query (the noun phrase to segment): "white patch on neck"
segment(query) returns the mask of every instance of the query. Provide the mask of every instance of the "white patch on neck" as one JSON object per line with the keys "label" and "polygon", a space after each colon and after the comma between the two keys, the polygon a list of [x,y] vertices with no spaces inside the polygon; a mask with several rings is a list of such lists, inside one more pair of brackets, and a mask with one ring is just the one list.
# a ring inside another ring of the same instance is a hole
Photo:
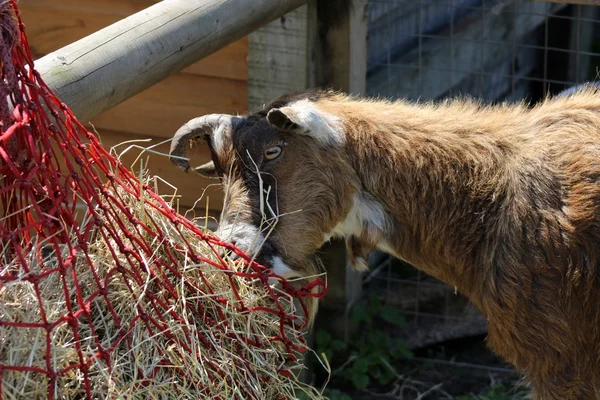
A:
{"label": "white patch on neck", "polygon": [[324,243],[334,238],[345,238],[351,236],[355,236],[360,237],[365,231],[371,237],[376,237],[385,232],[388,225],[388,218],[382,204],[372,196],[363,192],[359,192],[354,196],[352,206],[345,219],[337,224],[332,231],[326,234],[324,238]]}
{"label": "white patch on neck", "polygon": [[328,145],[342,145],[345,141],[345,135],[340,118],[334,115],[318,109],[315,104],[307,99],[305,99],[290,104],[282,109],[288,108],[292,110],[294,115],[291,120],[296,123],[304,130],[303,134],[309,135],[322,142]]}

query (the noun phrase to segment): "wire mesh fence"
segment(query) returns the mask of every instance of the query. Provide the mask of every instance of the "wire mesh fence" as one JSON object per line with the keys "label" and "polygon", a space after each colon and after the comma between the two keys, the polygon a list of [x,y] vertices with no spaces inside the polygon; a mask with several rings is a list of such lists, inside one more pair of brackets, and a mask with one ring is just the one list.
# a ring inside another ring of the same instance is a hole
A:
{"label": "wire mesh fence", "polygon": [[[401,98],[424,101],[455,96],[470,96],[487,102],[518,101],[525,100],[532,105],[548,94],[552,95],[576,84],[597,79],[600,65],[600,7],[538,1],[492,0],[369,0],[367,91],[369,96],[394,99]],[[453,339],[486,333],[485,318],[450,287],[396,259],[378,253],[373,256],[371,272],[364,280],[364,293],[376,293],[388,304],[398,307],[407,317],[410,326],[396,333],[411,347],[421,347]]]}
{"label": "wire mesh fence", "polygon": [[599,60],[597,7],[534,1],[480,0],[371,0],[369,19],[368,94],[394,98],[428,99],[467,94],[490,101],[530,99],[536,101],[545,93],[554,93],[574,84],[596,78]]}

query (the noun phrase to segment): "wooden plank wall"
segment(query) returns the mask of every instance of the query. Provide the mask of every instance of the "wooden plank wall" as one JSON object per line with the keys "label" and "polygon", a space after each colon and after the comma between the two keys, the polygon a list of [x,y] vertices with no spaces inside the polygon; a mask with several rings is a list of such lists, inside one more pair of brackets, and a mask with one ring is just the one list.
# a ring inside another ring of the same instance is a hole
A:
{"label": "wooden plank wall", "polygon": [[[248,39],[244,38],[219,51],[106,112],[89,121],[80,121],[90,129],[92,123],[98,133],[104,146],[109,148],[125,141],[150,138],[151,143],[138,143],[145,147],[162,141],[171,137],[179,127],[190,119],[207,113],[245,113],[248,107]],[[19,4],[33,54],[36,59],[154,4],[158,0],[21,0]],[[149,155],[150,174],[159,176],[177,187],[180,194],[180,210],[191,208],[207,186],[216,183],[192,173],[187,175],[171,165],[167,158],[159,155]],[[210,198],[210,207],[216,215],[222,203],[222,191],[218,185],[207,188],[207,194]],[[194,162],[199,163],[209,156],[204,145],[190,152]],[[122,159],[129,166],[141,151],[132,149]],[[168,143],[155,149],[167,153]],[[170,194],[171,190],[164,186],[165,194]],[[201,209],[206,203],[204,199],[199,203]],[[126,145],[117,149],[126,149]]]}

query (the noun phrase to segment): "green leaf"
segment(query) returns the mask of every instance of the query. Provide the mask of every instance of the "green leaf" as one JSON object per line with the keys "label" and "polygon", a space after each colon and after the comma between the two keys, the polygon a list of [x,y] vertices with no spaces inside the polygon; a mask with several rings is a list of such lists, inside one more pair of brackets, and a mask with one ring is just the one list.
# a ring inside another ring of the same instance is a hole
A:
{"label": "green leaf", "polygon": [[381,354],[378,352],[371,352],[369,353],[363,357],[369,365],[377,365],[381,363]]}
{"label": "green leaf", "polygon": [[394,345],[390,352],[391,356],[395,358],[397,358],[404,357],[409,358],[413,357],[414,354],[407,348],[404,342],[400,341],[396,342],[398,343],[394,343]]}
{"label": "green leaf", "polygon": [[388,336],[384,333],[380,331],[373,331],[368,334],[366,343],[370,344],[370,351],[384,352],[384,353],[388,351],[389,347],[390,340]]}
{"label": "green leaf", "polygon": [[369,301],[371,309],[374,313],[378,313],[382,306],[381,301],[379,297],[375,295],[371,295],[373,296],[370,296]]}
{"label": "green leaf", "polygon": [[357,358],[354,362],[352,367],[353,371],[357,372],[366,373],[369,369],[371,366],[368,359],[364,358]]}
{"label": "green leaf", "polygon": [[350,313],[350,317],[351,321],[358,324],[362,322],[368,322],[371,318],[367,308],[364,304],[360,303],[357,303],[351,308]]}
{"label": "green leaf", "polygon": [[329,398],[329,400],[352,400],[350,396],[343,392],[337,389],[325,389],[324,393],[325,397]]}
{"label": "green leaf", "polygon": [[344,341],[337,339],[335,339],[331,341],[330,346],[333,351],[337,352],[345,349],[346,348],[346,344]]}
{"label": "green leaf", "polygon": [[308,395],[305,392],[297,390],[295,392],[295,396],[296,400],[307,400],[309,399]]}
{"label": "green leaf", "polygon": [[389,383],[393,381],[396,376],[389,368],[382,368],[378,377],[378,381],[383,385],[389,384]]}
{"label": "green leaf", "polygon": [[370,382],[370,377],[366,374],[360,373],[356,373],[352,375],[352,382],[355,387],[360,390],[366,389],[368,386]]}
{"label": "green leaf", "polygon": [[406,320],[396,308],[386,305],[381,308],[380,314],[381,318],[390,323],[398,327],[402,327],[406,325]]}
{"label": "green leaf", "polygon": [[317,346],[318,347],[322,348],[327,346],[330,342],[332,338],[331,334],[328,332],[324,330],[318,330],[315,338]]}

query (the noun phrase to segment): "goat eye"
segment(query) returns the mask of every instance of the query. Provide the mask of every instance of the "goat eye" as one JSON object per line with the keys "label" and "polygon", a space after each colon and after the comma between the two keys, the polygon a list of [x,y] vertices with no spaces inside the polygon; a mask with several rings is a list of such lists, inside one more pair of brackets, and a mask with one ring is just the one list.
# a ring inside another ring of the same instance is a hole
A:
{"label": "goat eye", "polygon": [[277,146],[269,148],[265,151],[264,156],[266,160],[273,160],[280,156],[280,155],[282,151],[281,147]]}

